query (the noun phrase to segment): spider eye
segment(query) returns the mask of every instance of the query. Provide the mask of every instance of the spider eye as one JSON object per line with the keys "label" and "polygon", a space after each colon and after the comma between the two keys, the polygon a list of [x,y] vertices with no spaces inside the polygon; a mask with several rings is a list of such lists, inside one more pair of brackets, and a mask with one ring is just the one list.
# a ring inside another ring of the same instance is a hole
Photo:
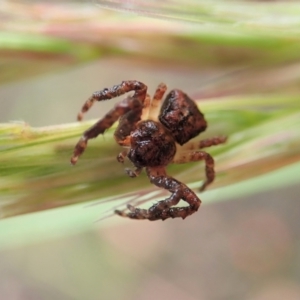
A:
{"label": "spider eye", "polygon": [[172,90],[167,96],[161,108],[159,119],[162,124],[171,132],[176,141],[181,145],[185,144],[187,142],[191,139],[197,136],[201,132],[205,131],[207,124],[203,114],[202,114],[193,100],[189,98],[186,94],[179,90]]}

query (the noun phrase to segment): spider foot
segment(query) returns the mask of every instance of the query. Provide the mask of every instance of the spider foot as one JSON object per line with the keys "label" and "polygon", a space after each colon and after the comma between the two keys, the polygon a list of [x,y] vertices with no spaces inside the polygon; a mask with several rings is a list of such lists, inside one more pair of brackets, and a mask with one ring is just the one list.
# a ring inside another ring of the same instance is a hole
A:
{"label": "spider foot", "polygon": [[205,190],[209,183],[205,182],[201,185],[203,186],[200,186],[199,191],[199,192],[203,192]]}
{"label": "spider foot", "polygon": [[118,162],[123,164],[125,160],[126,154],[127,156],[127,151],[123,151],[121,152],[120,152],[116,158]]}
{"label": "spider foot", "polygon": [[132,178],[134,178],[138,176],[139,176],[140,172],[141,174],[142,168],[137,168],[134,170],[132,170],[128,168],[126,168],[125,171],[128,176]]}
{"label": "spider foot", "polygon": [[194,213],[198,210],[199,206],[177,207],[168,207],[165,209],[160,209],[162,200],[148,209],[143,209],[137,208],[129,204],[127,206],[128,212],[123,211],[119,210],[115,210],[115,213],[123,217],[127,217],[131,219],[136,219],[140,220],[143,219],[147,219],[150,221],[161,220],[165,220],[169,218],[176,218],[180,217],[180,218],[184,219],[188,216],[192,215]]}
{"label": "spider foot", "polygon": [[73,155],[71,158],[71,164],[75,165],[79,157],[84,151],[87,146],[87,138],[84,136],[82,136],[76,145],[74,150]]}
{"label": "spider foot", "polygon": [[207,166],[206,169],[206,174],[207,178],[199,189],[199,192],[204,192],[202,191],[206,190],[207,186],[211,184],[214,181],[215,177],[215,173],[214,169],[209,166]]}
{"label": "spider foot", "polygon": [[133,206],[129,204],[128,203],[127,208],[130,212],[126,212],[121,210],[115,210],[115,213],[119,215],[119,216],[126,217],[133,219],[148,219],[148,210],[144,209],[136,208]]}

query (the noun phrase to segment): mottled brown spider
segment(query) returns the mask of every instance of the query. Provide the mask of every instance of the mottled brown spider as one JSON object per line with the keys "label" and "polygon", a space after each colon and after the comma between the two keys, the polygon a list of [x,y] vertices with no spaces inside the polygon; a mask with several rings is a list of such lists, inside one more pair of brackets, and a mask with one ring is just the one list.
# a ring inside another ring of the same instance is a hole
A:
{"label": "mottled brown spider", "polygon": [[[134,81],[123,81],[120,85],[116,85],[109,89],[105,89],[96,92],[86,101],[78,115],[78,120],[82,119],[83,114],[88,111],[95,101],[107,100],[124,94],[130,91],[134,91],[133,95],[126,98],[119,103],[100,120],[85,132],[75,147],[71,161],[74,165],[87,146],[88,140],[94,138],[103,133],[119,119],[119,123],[114,135],[117,143],[125,148],[117,157],[118,162],[123,163],[127,156],[136,169],[125,169],[127,175],[133,178],[139,175],[144,167],[151,183],[161,188],[165,188],[172,193],[170,197],[153,205],[148,209],[141,209],[127,204],[128,212],[116,210],[116,214],[134,219],[162,220],[179,217],[183,219],[197,211],[202,202],[193,191],[184,184],[166,174],[166,166],[172,163],[184,163],[205,160],[206,179],[200,189],[202,192],[215,178],[214,161],[210,154],[197,150],[226,142],[226,137],[216,137],[198,141],[189,141],[207,128],[207,122],[195,103],[182,90],[174,89],[162,100],[167,88],[165,84],[161,83],[156,90],[152,102],[147,92],[147,86],[141,82],[133,80]],[[174,207],[182,199],[190,205],[186,207]]]}

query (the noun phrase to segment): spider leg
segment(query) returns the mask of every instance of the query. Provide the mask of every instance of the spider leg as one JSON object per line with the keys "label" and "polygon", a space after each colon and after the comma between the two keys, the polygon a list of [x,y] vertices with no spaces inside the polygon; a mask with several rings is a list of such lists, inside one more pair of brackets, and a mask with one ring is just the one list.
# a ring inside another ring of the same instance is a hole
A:
{"label": "spider leg", "polygon": [[203,151],[196,151],[190,152],[184,151],[184,152],[177,154],[175,158],[173,159],[172,163],[176,163],[178,164],[190,162],[193,162],[201,160],[205,160],[205,165],[206,179],[202,186],[200,187],[200,191],[204,191],[207,186],[213,181],[215,177],[214,164],[214,160],[211,155]]}
{"label": "spider leg", "polygon": [[143,169],[142,167],[138,168],[134,169],[136,170],[132,170],[128,168],[125,169],[126,174],[130,177],[133,178],[134,178],[138,176],[139,176],[139,175]]}
{"label": "spider leg", "polygon": [[[147,219],[151,221],[158,220],[164,220],[168,218],[173,218],[180,217],[183,219],[197,211],[201,203],[201,201],[192,190],[189,189],[186,185],[167,175],[164,167],[154,167],[152,168],[148,167],[146,169],[150,182],[161,188],[164,188],[168,190],[172,193],[170,197],[155,204],[148,209],[144,209],[136,208],[131,205],[127,205],[129,212],[127,213],[123,211],[117,210],[114,212],[117,214],[124,217],[128,217],[132,219]],[[186,207],[171,207],[177,204],[182,199],[190,205]]]}
{"label": "spider leg", "polygon": [[117,161],[120,163],[124,163],[125,159],[126,158],[128,153],[128,149],[125,149],[119,153],[117,157]]}
{"label": "spider leg", "polygon": [[201,149],[217,145],[225,143],[227,141],[227,137],[225,136],[221,136],[217,137],[209,138],[203,140],[197,141],[190,141],[182,147],[185,150],[190,150]]}
{"label": "spider leg", "polygon": [[83,114],[87,112],[91,107],[94,103],[95,101],[99,101],[108,100],[122,95],[126,93],[131,91],[135,91],[133,96],[131,97],[138,99],[142,102],[144,102],[146,95],[147,90],[147,86],[144,84],[138,81],[134,80],[133,81],[127,80],[129,81],[124,81],[120,84],[119,85],[115,85],[111,88],[106,88],[102,90],[94,92],[92,96],[86,101],[82,107],[82,108],[77,117],[78,121],[82,120],[83,116]]}
{"label": "spider leg", "polygon": [[151,102],[151,98],[149,94],[147,94],[144,102],[144,106],[142,111],[141,120],[145,120],[148,119],[149,115],[150,106]]}
{"label": "spider leg", "polygon": [[141,113],[136,111],[137,110],[132,110],[128,112],[120,118],[119,123],[114,134],[116,141],[119,145],[127,147],[130,146],[130,135],[132,131],[136,128],[136,125],[139,120],[143,119],[148,116],[150,103],[150,98],[149,94],[147,94],[143,104],[142,111]]}
{"label": "spider leg", "polygon": [[[129,177],[134,178],[138,176],[141,172],[143,168],[141,167],[142,168],[137,168],[134,170],[129,169],[131,168],[125,168],[125,171],[126,173]],[[118,162],[123,163],[124,163],[125,160],[125,156],[126,158],[129,151],[129,149],[126,149],[124,150],[118,154],[117,159]]]}
{"label": "spider leg", "polygon": [[152,120],[157,120],[159,113],[161,105],[161,101],[167,89],[167,87],[164,83],[160,83],[157,88],[154,94],[151,104],[148,118]]}
{"label": "spider leg", "polygon": [[[134,127],[136,122],[140,120],[144,103],[146,97],[147,87],[142,83],[135,81],[125,81],[118,85],[115,86],[110,89],[105,89],[102,91],[96,92],[84,105],[81,112],[81,116],[85,112],[91,107],[94,101],[99,101],[109,99],[123,94],[134,89],[134,94],[132,97],[128,97],[119,103],[102,118],[85,132],[76,145],[70,163],[75,164],[80,156],[84,151],[87,146],[88,140],[96,137],[100,134],[103,134],[105,130],[109,128],[122,116],[128,113],[128,119],[127,124],[130,128]],[[115,132],[115,137],[117,141],[124,141],[128,143],[128,134],[127,129],[123,132],[120,130]],[[120,120],[125,122],[125,117]]]}

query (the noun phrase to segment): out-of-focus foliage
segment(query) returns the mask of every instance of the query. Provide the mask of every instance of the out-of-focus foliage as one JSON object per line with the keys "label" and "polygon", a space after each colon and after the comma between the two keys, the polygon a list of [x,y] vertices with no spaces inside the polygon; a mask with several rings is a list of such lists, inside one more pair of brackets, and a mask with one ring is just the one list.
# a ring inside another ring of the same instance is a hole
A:
{"label": "out-of-focus foliage", "polygon": [[[190,1],[183,3],[179,1],[98,1],[75,3],[69,2],[58,3],[42,2],[27,2],[4,1],[0,6],[0,59],[1,64],[0,81],[15,80],[44,72],[53,71],[101,56],[117,55],[163,61],[189,64],[193,66],[232,66],[243,62],[252,65],[271,65],[290,62],[300,57],[299,36],[300,4],[296,2],[273,2],[263,3],[224,1]],[[115,8],[139,14],[116,14],[102,8]],[[153,19],[140,17],[144,15],[158,17]]]}
{"label": "out-of-focus foliage", "polygon": [[[216,0],[212,1],[200,0],[188,0],[184,2],[177,0],[162,1],[158,0],[94,0],[99,6],[120,11],[131,12],[142,15],[163,18],[167,18],[196,23],[215,27],[219,30],[229,27],[231,32],[238,32],[240,26],[244,30],[254,31],[258,29],[262,31],[272,31],[277,32],[281,29],[293,34],[299,33],[300,27],[300,4],[296,1],[240,1]],[[203,31],[210,30],[204,27]]]}

